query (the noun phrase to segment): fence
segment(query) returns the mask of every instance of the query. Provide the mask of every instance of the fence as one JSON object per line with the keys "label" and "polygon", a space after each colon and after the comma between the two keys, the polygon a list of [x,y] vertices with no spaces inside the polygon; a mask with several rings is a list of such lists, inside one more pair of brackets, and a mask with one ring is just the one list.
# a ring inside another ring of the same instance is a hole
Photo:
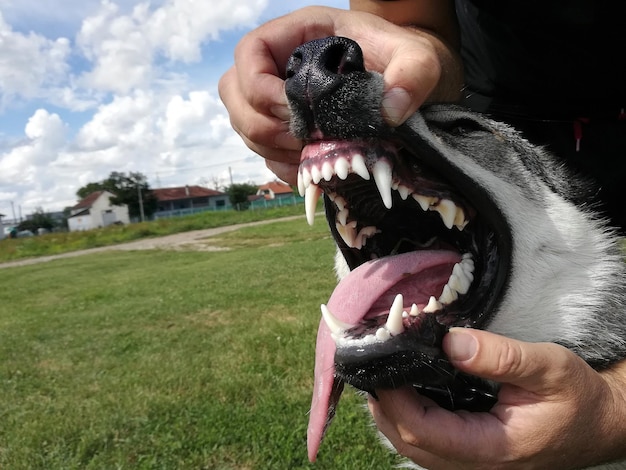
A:
{"label": "fence", "polygon": [[[304,198],[294,195],[291,196],[273,199],[271,200],[261,199],[247,203],[247,210],[259,210],[277,207],[301,204],[304,204]],[[167,211],[161,211],[154,213],[153,220],[164,218],[171,218],[211,211],[220,211],[235,210],[236,208],[230,204],[227,203],[226,205],[218,207],[206,207],[190,208]]]}

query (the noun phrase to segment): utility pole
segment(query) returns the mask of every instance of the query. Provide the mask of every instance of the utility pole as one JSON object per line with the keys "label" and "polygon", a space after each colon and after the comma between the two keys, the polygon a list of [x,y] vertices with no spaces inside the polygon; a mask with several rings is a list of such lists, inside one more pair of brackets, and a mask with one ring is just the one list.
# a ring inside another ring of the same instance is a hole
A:
{"label": "utility pole", "polygon": [[137,185],[139,204],[140,214],[140,218],[141,222],[144,222],[145,220],[143,204],[141,188],[141,187],[139,180]]}
{"label": "utility pole", "polygon": [[233,184],[233,180],[232,171],[231,167],[228,167],[230,179],[230,181],[231,187]]}

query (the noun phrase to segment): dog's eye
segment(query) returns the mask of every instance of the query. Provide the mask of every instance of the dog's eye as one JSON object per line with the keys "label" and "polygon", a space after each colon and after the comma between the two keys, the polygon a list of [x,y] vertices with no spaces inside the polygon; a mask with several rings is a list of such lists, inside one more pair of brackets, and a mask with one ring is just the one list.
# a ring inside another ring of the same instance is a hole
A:
{"label": "dog's eye", "polygon": [[479,122],[471,119],[455,119],[457,120],[446,122],[437,122],[437,127],[449,134],[460,137],[468,136],[479,132],[483,133],[487,131]]}

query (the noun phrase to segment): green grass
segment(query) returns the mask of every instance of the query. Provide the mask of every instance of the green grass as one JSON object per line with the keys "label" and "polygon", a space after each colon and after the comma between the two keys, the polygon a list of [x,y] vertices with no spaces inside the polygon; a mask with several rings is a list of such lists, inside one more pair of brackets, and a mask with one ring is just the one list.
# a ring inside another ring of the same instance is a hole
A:
{"label": "green grass", "polygon": [[57,254],[84,249],[117,244],[143,238],[160,236],[193,230],[204,229],[255,221],[272,219],[294,215],[304,215],[304,209],[302,204],[272,208],[242,211],[228,211],[206,212],[188,216],[120,226],[110,226],[105,228],[81,232],[73,232],[55,233],[29,238],[0,240],[0,262],[33,257]]}
{"label": "green grass", "polygon": [[220,237],[218,244],[236,249],[217,252],[178,252],[170,251],[108,252],[0,271],[0,468],[13,469],[372,469],[389,468],[396,462],[378,443],[360,397],[346,391],[315,466],[307,463],[305,440],[312,381],[315,336],[319,319],[319,304],[326,301],[334,285],[332,274],[333,245],[321,220],[313,229],[300,220],[239,230]]}

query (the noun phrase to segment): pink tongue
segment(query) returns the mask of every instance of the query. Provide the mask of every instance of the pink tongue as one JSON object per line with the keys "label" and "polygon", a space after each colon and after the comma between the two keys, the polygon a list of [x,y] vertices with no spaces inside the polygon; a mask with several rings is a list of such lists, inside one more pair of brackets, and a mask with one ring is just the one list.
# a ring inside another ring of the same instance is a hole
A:
{"label": "pink tongue", "polygon": [[[428,300],[429,295],[439,296],[440,292],[429,291],[433,284],[441,285],[441,271],[432,268],[445,267],[448,278],[452,270],[452,266],[461,260],[460,254],[449,251],[417,251],[390,257],[386,257],[363,264],[341,280],[329,299],[328,307],[335,317],[349,324],[356,324],[364,318],[376,301],[395,285],[410,276],[421,275],[414,281],[417,286],[431,285],[422,289],[428,292],[413,292],[412,296],[425,296],[424,302]],[[329,420],[329,414],[339,400],[339,395],[331,397],[334,378],[334,358],[336,347],[326,323],[322,320],[319,327],[317,336],[314,387],[307,436],[308,457],[311,462],[315,461],[318,450]],[[391,300],[386,305],[391,306]]]}

